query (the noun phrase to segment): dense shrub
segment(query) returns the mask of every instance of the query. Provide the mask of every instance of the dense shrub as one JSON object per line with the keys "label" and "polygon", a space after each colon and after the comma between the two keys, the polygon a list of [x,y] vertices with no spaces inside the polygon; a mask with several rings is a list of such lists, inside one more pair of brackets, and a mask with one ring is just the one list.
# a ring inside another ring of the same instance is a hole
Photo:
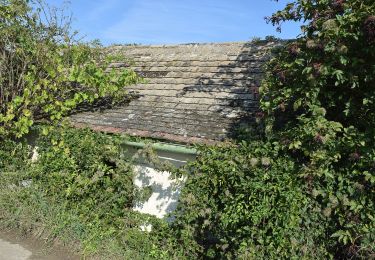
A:
{"label": "dense shrub", "polygon": [[[373,1],[355,0],[351,1],[297,1],[269,19],[275,24],[285,20],[307,20],[302,37],[282,50],[269,64],[267,76],[262,88],[263,98],[262,105],[268,116],[268,130],[274,128],[269,137],[276,140],[283,148],[299,165],[299,174],[311,187],[305,192],[319,202],[327,220],[328,225],[327,232],[330,252],[337,257],[365,256],[369,257],[375,254],[375,239],[374,235],[375,221],[375,173],[375,140],[374,136],[375,122],[374,90],[375,84],[375,43],[373,39],[374,24],[372,20],[375,9]],[[284,124],[279,124],[279,118],[284,118]],[[286,120],[285,114],[293,115]]]}
{"label": "dense shrub", "polygon": [[41,0],[0,0],[0,7],[0,107],[0,136],[13,136],[20,137],[27,133],[35,120],[43,118],[52,121],[58,121],[65,115],[81,104],[86,103],[90,104],[106,97],[111,102],[123,102],[126,93],[123,87],[137,81],[137,77],[134,72],[127,70],[107,70],[109,62],[115,58],[103,54],[98,44],[84,43],[76,40],[75,33],[70,29],[70,18],[54,9],[49,9]]}
{"label": "dense shrub", "polygon": [[[121,144],[122,140],[119,136],[115,136],[99,133],[86,129],[77,129],[64,127],[58,128],[50,127],[50,132],[44,129],[44,133],[36,141],[39,157],[37,161],[31,162],[31,148],[25,143],[8,142],[0,147],[0,228],[17,228],[53,241],[57,240],[78,249],[85,255],[95,255],[103,259],[126,259],[130,258],[141,259],[167,257],[170,243],[162,244],[158,243],[159,237],[155,232],[167,234],[167,225],[164,221],[150,215],[138,213],[132,210],[134,204],[144,198],[138,197],[142,192],[133,186],[133,166],[130,158],[126,158]],[[153,225],[153,232],[149,233],[142,231],[142,225]]]}
{"label": "dense shrub", "polygon": [[26,142],[17,142],[10,140],[4,140],[0,142],[0,174],[4,171],[16,171],[21,170],[25,168],[25,163],[30,156],[31,152],[31,148],[27,146]]}
{"label": "dense shrub", "polygon": [[84,129],[80,130],[69,128],[63,128],[63,130],[53,130],[49,132],[38,141],[38,152],[40,155],[37,162],[34,166],[31,175],[34,183],[40,187],[50,197],[54,197],[58,200],[66,201],[68,207],[79,209],[85,217],[89,219],[94,216],[98,218],[110,218],[123,216],[127,210],[131,209],[133,205],[133,198],[134,194],[132,165],[123,155],[120,144],[120,139],[113,136],[97,133]]}
{"label": "dense shrub", "polygon": [[375,254],[375,105],[375,59],[374,22],[375,6],[372,0],[335,1],[329,0],[297,0],[269,18],[270,22],[279,25],[284,21],[301,20],[305,23],[301,37],[281,48],[267,66],[266,75],[261,88],[261,106],[263,110],[266,136],[262,143],[249,140],[250,146],[204,148],[197,163],[190,164],[191,175],[186,171],[189,176],[176,216],[177,220],[174,229],[178,238],[188,238],[201,248],[200,252],[190,251],[193,256],[218,258],[319,258],[324,256],[337,259],[358,258],[373,258]]}
{"label": "dense shrub", "polygon": [[[261,88],[265,132],[255,136],[263,140],[250,139],[239,143],[210,147],[202,147],[197,160],[178,172],[189,176],[177,209],[173,214],[174,221],[168,230],[165,223],[129,210],[135,195],[132,185],[130,164],[124,161],[118,148],[116,138],[81,130],[64,129],[46,132],[41,142],[39,161],[23,173],[14,164],[19,162],[12,155],[18,153],[23,159],[30,155],[30,151],[4,143],[0,155],[11,162],[0,164],[9,173],[0,175],[0,192],[16,196],[1,196],[0,216],[19,215],[24,211],[16,206],[23,205],[23,200],[41,199],[35,206],[46,211],[48,203],[58,212],[53,215],[75,231],[86,244],[86,249],[99,246],[101,239],[92,240],[99,237],[111,238],[119,248],[125,249],[121,257],[194,259],[198,258],[227,259],[266,259],[373,258],[375,254],[375,128],[374,114],[375,58],[374,22],[375,6],[372,0],[337,1],[333,0],[297,0],[268,19],[276,25],[288,20],[304,20],[302,37],[281,47],[267,66],[267,72]],[[2,132],[24,133],[17,124],[29,124],[23,118],[2,115]],[[141,233],[139,226],[143,223],[151,223],[155,226],[151,233]],[[27,118],[28,111],[9,104],[4,111],[22,111]],[[31,177],[33,185],[26,187],[21,183]],[[4,180],[18,171],[10,183]],[[17,98],[7,104],[19,103]]]}
{"label": "dense shrub", "polygon": [[234,259],[244,259],[305,258],[322,257],[326,255],[324,246],[325,240],[321,240],[325,231],[324,218],[320,213],[320,205],[304,193],[307,184],[298,177],[295,166],[292,160],[278,151],[277,147],[261,142],[242,143],[238,145],[226,145],[219,147],[203,149],[197,161],[190,164],[188,169],[189,177],[180,199],[173,228],[179,237],[196,241],[199,251],[191,251],[195,247],[185,248],[192,256],[199,257]]}

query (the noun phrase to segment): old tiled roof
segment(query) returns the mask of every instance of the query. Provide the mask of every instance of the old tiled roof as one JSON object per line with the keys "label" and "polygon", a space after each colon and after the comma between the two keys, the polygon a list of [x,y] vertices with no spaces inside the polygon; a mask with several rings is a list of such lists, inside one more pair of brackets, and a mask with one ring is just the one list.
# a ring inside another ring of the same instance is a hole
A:
{"label": "old tiled roof", "polygon": [[87,126],[97,130],[118,133],[125,133],[138,136],[155,138],[187,143],[203,142],[207,143],[219,141],[233,137],[239,127],[254,121],[254,115],[258,109],[258,89],[262,75],[262,67],[269,58],[269,50],[276,44],[270,42],[252,43],[191,44],[167,46],[119,46],[111,47],[110,51],[117,53],[123,53],[130,60],[111,65],[115,67],[130,67],[146,79],[145,83],[129,87],[129,91],[137,93],[138,97],[125,106],[106,110],[99,112],[84,112],[71,116],[71,121],[77,126]]}

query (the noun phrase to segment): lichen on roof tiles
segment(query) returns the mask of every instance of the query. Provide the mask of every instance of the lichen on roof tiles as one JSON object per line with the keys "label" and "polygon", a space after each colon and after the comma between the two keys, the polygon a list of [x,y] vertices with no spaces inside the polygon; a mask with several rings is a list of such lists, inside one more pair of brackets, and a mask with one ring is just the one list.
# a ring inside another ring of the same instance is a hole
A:
{"label": "lichen on roof tiles", "polygon": [[211,143],[234,137],[238,128],[244,125],[252,123],[259,108],[258,88],[262,78],[262,68],[264,64],[270,57],[269,51],[278,43],[268,42],[260,43],[233,43],[199,44],[145,46],[119,46],[109,47],[107,51],[124,55],[129,60],[111,64],[113,68],[129,67],[146,79],[146,83],[139,84],[128,87],[129,92],[137,93],[137,98],[133,100],[126,106],[98,111],[78,113],[69,117],[73,124],[80,127],[87,126],[95,130],[134,135],[187,143]]}

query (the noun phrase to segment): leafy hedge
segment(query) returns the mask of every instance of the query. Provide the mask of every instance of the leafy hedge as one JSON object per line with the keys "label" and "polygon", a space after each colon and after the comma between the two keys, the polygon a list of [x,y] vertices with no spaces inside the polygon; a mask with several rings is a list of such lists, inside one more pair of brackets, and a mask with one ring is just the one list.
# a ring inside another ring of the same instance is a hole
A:
{"label": "leafy hedge", "polygon": [[297,169],[290,157],[283,155],[279,148],[260,142],[243,142],[238,145],[226,145],[219,147],[203,149],[197,161],[188,166],[189,177],[181,197],[173,225],[173,230],[177,233],[176,237],[184,237],[196,242],[197,251],[191,251],[194,247],[186,248],[194,257],[216,259],[266,259],[295,257],[302,258],[326,257],[324,234],[326,228],[319,204],[304,193],[307,185],[304,181],[298,178]]}
{"label": "leafy hedge", "polygon": [[249,140],[249,144],[241,143],[237,146],[204,148],[197,162],[191,164],[184,174],[192,173],[183,193],[180,206],[176,212],[176,222],[173,228],[177,238],[194,240],[196,251],[186,248],[194,257],[209,258],[260,258],[264,259],[293,258],[334,258],[338,259],[359,258],[369,259],[375,257],[375,103],[375,6],[372,0],[297,0],[289,4],[282,10],[270,17],[269,21],[276,25],[289,20],[305,22],[301,37],[279,49],[266,68],[266,75],[260,90],[262,113],[258,113],[259,119],[264,121],[266,137],[261,141]]}
{"label": "leafy hedge", "polygon": [[[369,0],[325,1],[297,1],[269,19],[275,24],[283,20],[307,20],[303,37],[291,44],[269,63],[267,76],[262,87],[263,98],[262,105],[268,116],[268,127],[273,130],[269,137],[277,141],[283,148],[299,165],[299,174],[310,186],[306,193],[320,203],[328,224],[327,232],[330,252],[337,257],[373,257],[375,253],[375,239],[374,235],[375,221],[375,168],[375,140],[374,136],[375,122],[374,90],[375,84],[375,4]],[[276,121],[286,113],[294,115],[279,126]]]}
{"label": "leafy hedge", "polygon": [[[375,6],[372,0],[297,0],[268,19],[276,25],[288,20],[303,20],[305,23],[301,37],[281,48],[268,65],[261,89],[263,113],[258,113],[260,123],[266,127],[259,140],[250,139],[214,147],[201,147],[198,159],[177,172],[189,176],[181,197],[179,206],[172,216],[175,220],[168,230],[165,223],[130,211],[129,207],[135,195],[132,190],[130,165],[122,159],[114,139],[87,131],[73,130],[46,132],[41,147],[41,160],[29,169],[20,167],[13,155],[19,152],[21,158],[27,157],[29,151],[23,151],[21,147],[2,147],[0,154],[11,163],[0,163],[6,173],[1,173],[0,192],[14,196],[0,196],[1,209],[11,209],[0,212],[4,219],[10,220],[10,215],[18,216],[18,224],[22,223],[23,199],[39,198],[41,203],[33,204],[45,211],[48,204],[58,212],[54,214],[82,240],[86,250],[100,247],[102,241],[111,241],[111,248],[121,248],[119,255],[123,257],[178,259],[275,259],[284,258],[301,259],[331,258],[340,259],[357,258],[370,259],[375,257],[375,94]],[[18,128],[19,116],[11,119],[11,127],[7,128],[3,117],[3,128],[25,133]],[[152,233],[142,233],[138,226],[146,222],[155,224]],[[21,185],[24,179],[32,178],[34,185],[25,188]],[[14,112],[13,104],[6,108]]]}
{"label": "leafy hedge", "polygon": [[58,200],[66,201],[68,207],[79,211],[85,218],[89,219],[93,218],[106,219],[110,222],[114,218],[124,216],[124,214],[132,208],[135,192],[133,184],[133,167],[129,160],[123,156],[119,138],[112,137],[102,134],[93,132],[89,130],[79,130],[68,128],[63,128],[64,130],[53,130],[41,138],[38,142],[38,147],[39,158],[30,174],[33,181],[37,185],[44,191],[47,196],[56,198]]}
{"label": "leafy hedge", "polygon": [[61,13],[38,0],[0,0],[0,53],[1,57],[0,68],[0,137],[14,136],[20,137],[27,133],[36,120],[45,119],[54,122],[58,122],[71,111],[83,104],[91,104],[101,99],[105,99],[109,102],[117,103],[126,100],[126,93],[124,86],[134,83],[139,80],[135,72],[126,69],[122,70],[108,69],[109,62],[119,57],[105,55],[97,43],[85,43],[76,40],[76,34],[71,29],[70,19],[65,15],[64,11]]}
{"label": "leafy hedge", "polygon": [[[133,183],[133,166],[131,158],[125,158],[122,143],[122,138],[96,132],[86,129],[63,128],[58,129],[54,128],[37,139],[39,157],[37,161],[31,162],[32,148],[25,143],[8,141],[0,143],[0,228],[14,228],[54,241],[66,243],[86,256],[95,256],[104,259],[121,259],[125,258],[146,259],[154,256],[163,257],[170,247],[169,243],[162,245],[158,242],[159,237],[155,232],[165,233],[167,229],[167,223],[152,216],[135,212],[131,209],[135,203],[145,199],[142,195],[142,190],[137,189]],[[152,224],[154,231],[150,233],[142,231],[142,226]]]}

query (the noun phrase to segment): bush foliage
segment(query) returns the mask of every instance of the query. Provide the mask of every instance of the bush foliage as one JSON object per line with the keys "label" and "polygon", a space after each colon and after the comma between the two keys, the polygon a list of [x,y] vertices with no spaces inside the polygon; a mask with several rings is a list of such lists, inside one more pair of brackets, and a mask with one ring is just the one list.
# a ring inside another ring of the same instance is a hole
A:
{"label": "bush foliage", "polygon": [[[196,242],[195,247],[199,249],[191,253],[194,257],[216,259],[265,259],[297,257],[302,258],[325,257],[326,253],[324,249],[324,240],[320,240],[325,231],[324,218],[320,213],[320,208],[318,203],[304,193],[307,184],[298,177],[297,168],[289,156],[284,155],[280,149],[266,143],[254,141],[249,143],[243,142],[238,145],[226,145],[219,147],[203,149],[197,161],[191,164],[187,171],[193,176],[188,179],[182,194],[173,225],[173,230],[177,233],[176,237],[184,237]],[[192,250],[190,246],[184,250]]]}
{"label": "bush foliage", "polygon": [[[23,166],[22,162],[29,162],[30,152],[25,146],[9,141],[2,142],[0,152],[1,188],[0,213],[0,222],[25,224],[23,217],[29,212],[37,214],[33,221],[47,223],[46,218],[35,213],[24,201],[47,213],[49,208],[53,209],[52,217],[60,220],[61,226],[53,226],[57,237],[66,227],[83,244],[86,251],[102,248],[107,240],[110,253],[115,247],[120,257],[148,259],[314,259],[327,258],[344,259],[355,258],[370,259],[375,257],[375,94],[375,6],[372,0],[296,0],[267,19],[276,26],[285,21],[304,21],[302,36],[279,48],[267,66],[265,77],[260,90],[262,112],[257,113],[265,132],[248,139],[212,147],[201,146],[198,160],[175,172],[188,176],[177,210],[171,216],[175,219],[167,229],[167,223],[129,210],[136,197],[132,181],[131,163],[122,156],[117,138],[82,130],[65,129],[45,131],[40,143],[40,161]],[[7,61],[3,68],[12,71],[10,64],[26,64],[26,74],[17,68],[9,75],[1,71],[1,82],[4,87],[1,94],[0,134],[20,136],[26,133],[37,115],[46,115],[56,121],[79,104],[107,96],[122,97],[120,86],[136,80],[129,71],[119,75],[105,73],[95,53],[85,45],[71,45],[61,40],[59,30],[52,29],[52,37],[47,35],[51,28],[33,20],[32,11],[25,1],[3,1],[0,11],[2,21],[0,29],[6,36],[0,45]],[[150,223],[154,224],[152,233],[140,232],[140,225]],[[18,77],[21,83],[15,89],[11,80]],[[41,62],[30,63],[25,57]],[[31,34],[23,24],[30,24]],[[33,185],[24,186],[30,178]],[[15,215],[17,221],[8,221]]]}
{"label": "bush foliage", "polygon": [[[310,187],[305,192],[319,202],[328,224],[327,231],[328,252],[337,257],[373,257],[375,253],[375,239],[374,235],[375,225],[375,174],[375,140],[374,136],[375,118],[374,94],[375,80],[375,24],[374,20],[375,8],[373,1],[297,1],[269,19],[275,24],[285,20],[298,20],[303,19],[309,22],[303,27],[304,36],[292,43],[269,63],[267,76],[262,87],[263,98],[262,107],[269,116],[268,126],[273,128],[270,138],[277,140],[286,153],[290,154],[299,166],[299,176],[307,182]],[[292,116],[279,125],[278,121],[286,113]]]}
{"label": "bush foliage", "polygon": [[29,171],[34,184],[38,185],[44,191],[47,196],[55,198],[58,202],[62,197],[67,203],[66,207],[75,209],[88,219],[95,218],[111,220],[125,215],[127,211],[131,210],[134,198],[133,173],[133,168],[129,161],[123,155],[120,144],[120,139],[102,134],[93,132],[89,130],[79,130],[68,128],[63,128],[63,131],[59,130],[53,130],[41,138],[38,142],[38,149],[39,157],[37,163],[33,166],[33,170]]}
{"label": "bush foliage", "polygon": [[104,55],[100,50],[101,46],[94,43],[88,44],[75,40],[75,34],[71,29],[68,17],[54,9],[50,9],[41,1],[35,0],[0,0],[0,7],[0,83],[1,87],[0,96],[0,135],[21,137],[28,132],[35,120],[43,118],[52,121],[58,121],[79,105],[84,103],[89,104],[104,98],[110,98],[114,103],[123,101],[126,93],[123,87],[139,80],[134,72],[127,70],[107,70],[110,61],[116,58]]}
{"label": "bush foliage", "polygon": [[375,51],[375,6],[373,1],[359,0],[348,1],[340,0],[297,0],[267,19],[275,25],[291,20],[304,22],[302,36],[279,49],[266,68],[266,75],[261,88],[261,104],[266,136],[262,142],[248,140],[250,145],[241,144],[237,147],[233,146],[204,149],[197,162],[191,164],[186,173],[193,172],[184,190],[179,208],[175,214],[177,219],[174,229],[178,237],[192,239],[201,250],[191,253],[199,257],[256,259],[303,258],[315,259],[320,257],[341,259],[354,258],[373,258],[375,254],[375,153],[374,123]]}
{"label": "bush foliage", "polygon": [[[146,259],[154,255],[159,257],[164,255],[170,245],[159,245],[156,230],[160,233],[165,232],[167,224],[153,216],[134,212],[132,209],[136,202],[141,202],[143,198],[138,197],[141,191],[135,188],[133,181],[133,165],[130,158],[124,158],[122,143],[122,138],[105,134],[93,132],[87,129],[55,128],[37,140],[39,159],[33,163],[30,159],[32,150],[26,143],[18,143],[11,141],[1,144],[0,163],[0,229],[16,228],[51,241],[63,242],[76,249],[85,256],[95,256],[101,259]],[[150,233],[142,231],[142,226],[151,224],[155,231]],[[18,159],[6,161],[13,156]]]}

